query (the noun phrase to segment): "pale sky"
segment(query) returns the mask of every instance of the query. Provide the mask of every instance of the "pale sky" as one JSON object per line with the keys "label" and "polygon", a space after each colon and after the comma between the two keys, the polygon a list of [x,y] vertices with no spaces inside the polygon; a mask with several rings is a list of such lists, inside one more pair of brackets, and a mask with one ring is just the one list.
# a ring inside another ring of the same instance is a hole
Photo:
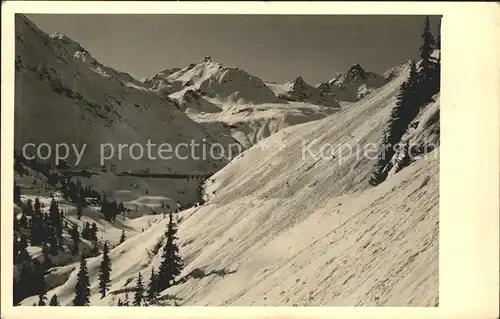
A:
{"label": "pale sky", "polygon": [[[103,64],[128,73],[138,79],[151,76],[163,69],[175,67],[182,68],[208,55],[225,66],[241,68],[266,81],[286,82],[300,76],[313,85],[334,77],[336,73],[346,71],[350,65],[358,63],[367,70],[381,73],[388,68],[410,59],[418,59],[424,20],[424,16],[368,16],[326,15],[305,16],[301,15],[143,15],[29,14],[28,18],[47,33],[61,32],[78,42]],[[432,32],[436,35],[438,17],[431,17]]]}

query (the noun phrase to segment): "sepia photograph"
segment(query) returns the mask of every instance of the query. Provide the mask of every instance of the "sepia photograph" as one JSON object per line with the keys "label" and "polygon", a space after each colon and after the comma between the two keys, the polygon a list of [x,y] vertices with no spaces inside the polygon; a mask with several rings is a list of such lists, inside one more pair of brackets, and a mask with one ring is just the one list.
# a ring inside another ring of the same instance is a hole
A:
{"label": "sepia photograph", "polygon": [[440,16],[408,15],[316,15],[197,15],[15,14],[15,64],[13,257],[14,265],[13,300],[14,306],[401,306],[438,307],[439,262]]}
{"label": "sepia photograph", "polygon": [[345,4],[322,13],[316,5],[292,5],[296,11],[268,2],[248,6],[233,4],[218,9],[200,1],[201,10],[177,3],[168,10],[153,1],[125,11],[119,3],[67,2],[37,10],[22,1],[3,6],[2,21],[2,318],[44,317],[95,316],[161,316],[240,317],[317,319],[335,311],[341,318],[353,317],[358,309],[381,309],[380,318],[405,317],[416,312],[393,313],[394,309],[420,312],[420,317],[445,316],[445,309],[458,316],[489,317],[495,304],[488,293],[498,290],[498,241],[498,205],[500,190],[496,170],[500,169],[499,125],[495,106],[500,100],[500,40],[492,40],[500,26],[487,16],[494,6],[465,5],[461,11],[453,3],[442,10],[425,10],[418,4],[395,10],[388,4],[373,4],[374,14]]}

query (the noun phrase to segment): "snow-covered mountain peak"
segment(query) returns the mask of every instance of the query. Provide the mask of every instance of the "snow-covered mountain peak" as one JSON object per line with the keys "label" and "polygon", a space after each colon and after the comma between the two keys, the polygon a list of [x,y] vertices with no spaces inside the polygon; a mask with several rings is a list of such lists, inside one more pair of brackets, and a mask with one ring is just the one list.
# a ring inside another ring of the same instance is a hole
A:
{"label": "snow-covered mountain peak", "polygon": [[347,78],[351,78],[354,81],[359,81],[367,78],[367,74],[365,70],[362,68],[360,64],[355,64],[351,66],[347,72],[346,75]]}
{"label": "snow-covered mountain peak", "polygon": [[323,92],[328,92],[334,95],[337,100],[344,101],[351,101],[349,102],[357,101],[374,90],[386,84],[387,80],[383,76],[373,72],[367,71],[359,64],[352,64],[349,68],[347,72],[339,73],[332,79],[321,83],[316,86],[317,89]]}
{"label": "snow-covered mountain peak", "polygon": [[289,90],[302,90],[309,86],[301,76],[298,77],[292,81],[285,83],[284,87]]}
{"label": "snow-covered mountain peak", "polygon": [[275,93],[277,93],[280,98],[291,101],[306,102],[318,105],[326,106],[335,108],[340,107],[337,102],[329,92],[320,90],[306,83],[304,79],[300,76],[295,79],[291,81],[284,84],[280,90],[276,90],[276,85],[272,85],[275,89]]}
{"label": "snow-covered mountain peak", "polygon": [[194,90],[208,97],[218,99],[224,103],[235,104],[248,103],[252,104],[273,103],[279,103],[281,102],[265,84],[261,79],[248,73],[244,70],[236,67],[225,67],[220,63],[208,56],[198,63],[193,63],[182,69],[168,76],[165,80],[169,82],[177,93],[172,94],[172,98],[179,98],[188,90]]}

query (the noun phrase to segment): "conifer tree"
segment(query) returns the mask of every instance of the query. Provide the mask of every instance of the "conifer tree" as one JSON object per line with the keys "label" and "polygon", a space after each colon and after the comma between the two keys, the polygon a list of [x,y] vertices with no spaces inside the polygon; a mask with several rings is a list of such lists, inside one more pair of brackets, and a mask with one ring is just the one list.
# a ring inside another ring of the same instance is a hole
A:
{"label": "conifer tree", "polygon": [[412,121],[419,114],[421,102],[419,98],[421,93],[420,89],[419,74],[416,69],[416,64],[412,61],[410,66],[410,70],[408,79],[400,85],[398,93],[396,97],[396,104],[391,112],[388,126],[383,136],[381,143],[381,149],[384,150],[380,154],[369,181],[370,185],[375,186],[383,182],[386,178],[388,173],[392,167],[391,160],[396,152],[396,146],[400,144],[401,139]]}
{"label": "conifer tree", "polygon": [[60,304],[57,298],[57,296],[55,293],[50,300],[49,305],[50,306],[60,306]]}
{"label": "conifer tree", "polygon": [[159,291],[163,290],[171,286],[176,276],[178,276],[182,270],[183,264],[182,260],[179,254],[179,249],[176,243],[177,237],[176,238],[177,228],[174,221],[172,211],[169,215],[170,219],[165,233],[166,243],[163,249],[162,260],[159,269],[159,279],[158,283]]}
{"label": "conifer tree", "polygon": [[38,306],[46,306],[47,297],[46,297],[45,293],[42,293],[38,295],[39,299],[38,304]]}
{"label": "conifer tree", "polygon": [[19,219],[16,218],[16,216],[14,216],[14,221],[17,222],[19,229],[22,228],[24,229],[29,228],[32,226],[28,225],[28,221],[26,216],[27,215],[23,213]]}
{"label": "conifer tree", "polygon": [[158,297],[159,292],[158,281],[158,276],[155,272],[154,268],[152,268],[149,282],[147,291],[147,295],[146,298],[148,302],[150,302],[154,300]]}
{"label": "conifer tree", "polygon": [[90,238],[90,223],[88,222],[87,221],[82,229],[81,236],[81,238],[89,240]]}
{"label": "conifer tree", "polygon": [[433,51],[435,44],[435,40],[430,30],[430,23],[429,18],[430,17],[426,16],[424,24],[424,30],[421,37],[423,41],[422,45],[420,48],[420,56],[422,60],[421,67],[424,77],[428,76],[432,73],[431,70],[433,66],[431,55]]}
{"label": "conifer tree", "polygon": [[109,252],[107,244],[107,242],[105,242],[103,249],[103,255],[98,274],[99,284],[99,291],[101,294],[101,299],[105,297],[108,290],[109,290],[110,279],[111,269],[112,271],[111,262],[108,253]]}
{"label": "conifer tree", "polygon": [[72,239],[73,243],[72,249],[71,251],[73,255],[76,255],[78,252],[78,246],[80,237],[77,225],[78,224],[74,223],[70,231],[70,235]]}
{"label": "conifer tree", "polygon": [[97,235],[97,230],[98,232],[97,225],[94,221],[90,230],[89,239],[93,241],[97,241],[98,240]]}
{"label": "conifer tree", "polygon": [[27,296],[38,294],[34,286],[34,282],[35,282],[32,268],[29,261],[21,262],[19,276],[17,280],[15,280],[13,290],[13,298],[14,304],[17,304]]}
{"label": "conifer tree", "polygon": [[78,220],[81,220],[81,218],[83,214],[83,205],[80,204],[82,203],[78,203],[77,205],[77,209],[76,211]]}
{"label": "conifer tree", "polygon": [[61,213],[59,209],[58,203],[56,202],[54,198],[53,197],[49,210],[49,216],[50,226],[54,228],[55,232],[55,235],[61,242],[62,238],[62,222]]}
{"label": "conifer tree", "polygon": [[439,91],[440,79],[439,80],[440,66],[436,59],[431,56],[436,46],[436,42],[430,30],[430,26],[429,17],[427,16],[424,23],[424,30],[422,34],[422,38],[423,42],[420,48],[420,56],[422,60],[421,63],[418,84],[419,82],[418,96],[420,105],[430,102],[432,96]]}
{"label": "conifer tree", "polygon": [[31,199],[28,199],[26,203],[23,208],[23,214],[27,216],[32,216],[33,214],[33,204]]}
{"label": "conifer tree", "polygon": [[30,260],[29,254],[28,254],[27,250],[28,244],[28,240],[27,236],[23,234],[20,238],[19,245],[18,257],[20,262]]}
{"label": "conifer tree", "polygon": [[389,161],[395,153],[394,146],[398,144],[401,138],[408,128],[409,125],[419,112],[420,108],[419,100],[418,96],[420,92],[419,91],[418,73],[414,62],[412,62],[410,68],[410,73],[408,79],[400,86],[400,90],[397,96],[397,102],[391,113],[388,129],[389,131],[387,141],[391,148],[388,152],[388,156],[386,160]]}
{"label": "conifer tree", "polygon": [[141,306],[143,301],[144,295],[144,289],[142,280],[142,276],[140,272],[139,272],[136,285],[135,287],[135,291],[133,303],[134,306]]}
{"label": "conifer tree", "polygon": [[129,306],[129,298],[127,292],[125,295],[125,298],[123,302],[123,306]]}
{"label": "conifer tree", "polygon": [[20,186],[15,183],[14,186],[14,203],[20,205],[22,203],[21,200],[21,191]]}
{"label": "conifer tree", "polygon": [[436,40],[436,49],[441,50],[441,22],[442,18],[439,19],[438,28],[438,32]]}
{"label": "conifer tree", "polygon": [[120,203],[118,207],[118,211],[120,212],[124,212],[125,210],[124,206],[122,201],[120,201]]}
{"label": "conifer tree", "polygon": [[14,233],[13,238],[13,258],[14,264],[18,264],[19,262],[20,243],[17,233]]}
{"label": "conifer tree", "polygon": [[37,292],[39,298],[38,305],[39,306],[45,306],[46,304],[47,299],[46,294],[46,287],[44,275],[44,267],[40,264],[38,262],[34,264],[34,282],[32,283]]}
{"label": "conifer tree", "polygon": [[31,245],[35,246],[39,246],[43,241],[43,216],[42,216],[40,203],[38,197],[35,200],[35,202],[33,214],[31,221],[31,231],[30,233]]}
{"label": "conifer tree", "polygon": [[73,300],[73,306],[88,306],[90,301],[90,285],[88,273],[87,268],[87,263],[82,253],[80,264],[80,268],[77,277],[77,282],[75,288],[75,296]]}
{"label": "conifer tree", "polygon": [[16,215],[17,214],[14,214],[13,219],[13,225],[14,231],[19,231],[20,229],[20,223]]}
{"label": "conifer tree", "polygon": [[42,245],[42,254],[44,258],[43,259],[43,266],[47,269],[52,267],[53,265],[51,260],[50,259],[50,249],[48,244],[44,243]]}
{"label": "conifer tree", "polygon": [[54,256],[58,255],[59,247],[58,241],[56,236],[56,232],[55,228],[51,228],[51,233],[49,237],[50,251],[50,255]]}
{"label": "conifer tree", "polygon": [[117,306],[123,306],[123,303],[119,297],[118,301]]}
{"label": "conifer tree", "polygon": [[122,244],[125,240],[126,239],[124,230],[122,230],[122,233],[120,239],[119,244]]}

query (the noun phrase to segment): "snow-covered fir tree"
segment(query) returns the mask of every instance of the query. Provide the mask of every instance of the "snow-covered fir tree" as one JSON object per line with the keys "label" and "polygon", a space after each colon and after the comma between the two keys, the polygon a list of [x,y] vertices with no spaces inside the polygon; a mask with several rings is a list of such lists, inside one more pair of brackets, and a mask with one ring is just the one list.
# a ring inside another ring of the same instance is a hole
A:
{"label": "snow-covered fir tree", "polygon": [[80,267],[79,271],[77,275],[77,282],[75,288],[75,296],[73,300],[73,306],[89,306],[90,302],[90,284],[86,261],[82,253],[80,263]]}
{"label": "snow-covered fir tree", "polygon": [[182,259],[179,254],[179,249],[176,242],[178,238],[176,237],[177,232],[177,228],[174,220],[172,212],[170,212],[169,217],[169,222],[166,229],[165,236],[166,242],[164,248],[163,247],[162,260],[159,269],[158,277],[159,281],[158,285],[160,290],[164,290],[172,285],[175,278],[180,274],[183,267],[183,263]]}

